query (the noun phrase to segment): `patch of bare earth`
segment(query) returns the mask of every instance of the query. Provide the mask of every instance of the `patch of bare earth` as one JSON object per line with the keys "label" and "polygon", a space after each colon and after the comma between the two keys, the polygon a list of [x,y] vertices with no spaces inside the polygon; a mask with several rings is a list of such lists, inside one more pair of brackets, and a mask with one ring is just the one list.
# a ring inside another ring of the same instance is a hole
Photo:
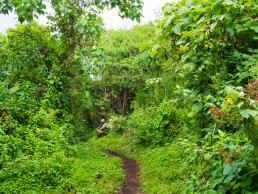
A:
{"label": "patch of bare earth", "polygon": [[126,176],[125,179],[125,181],[120,190],[118,193],[119,194],[144,194],[140,191],[139,186],[140,188],[139,173],[139,168],[137,163],[136,162],[136,161],[121,155],[115,152],[107,151],[108,155],[122,158],[123,162],[123,169]]}

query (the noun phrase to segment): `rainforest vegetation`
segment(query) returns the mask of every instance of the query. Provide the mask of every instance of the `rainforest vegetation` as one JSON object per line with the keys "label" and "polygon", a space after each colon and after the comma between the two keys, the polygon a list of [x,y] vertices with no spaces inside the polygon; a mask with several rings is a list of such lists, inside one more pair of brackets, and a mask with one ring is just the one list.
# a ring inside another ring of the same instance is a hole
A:
{"label": "rainforest vegetation", "polygon": [[[117,193],[125,178],[122,169],[122,161],[118,158],[108,156],[103,150],[114,151],[136,160],[140,167],[140,189],[147,194],[194,193],[245,194],[258,194],[258,22],[258,3],[254,0],[184,0],[168,3],[162,8],[163,15],[153,23],[134,27],[128,30],[105,30],[100,13],[106,8],[119,8],[120,17],[140,21],[143,1],[139,0],[112,0],[85,1],[76,0],[50,1],[54,13],[49,18],[49,26],[38,25],[33,19],[39,14],[44,14],[46,6],[42,0],[0,1],[0,14],[16,13],[21,24],[7,30],[5,34],[0,34],[0,194],[27,193]],[[109,134],[98,139],[95,130],[101,119],[106,119]]]}

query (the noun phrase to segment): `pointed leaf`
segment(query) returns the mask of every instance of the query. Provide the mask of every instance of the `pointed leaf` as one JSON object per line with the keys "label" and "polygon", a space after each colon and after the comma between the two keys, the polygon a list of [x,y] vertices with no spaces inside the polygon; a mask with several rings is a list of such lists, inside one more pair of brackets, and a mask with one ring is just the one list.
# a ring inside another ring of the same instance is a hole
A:
{"label": "pointed leaf", "polygon": [[256,117],[258,115],[258,111],[257,110],[245,109],[240,109],[240,113],[243,117],[248,118],[250,117],[248,116]]}
{"label": "pointed leaf", "polygon": [[173,30],[175,32],[173,33],[180,34],[181,30],[181,26],[177,24],[178,25],[174,26]]}

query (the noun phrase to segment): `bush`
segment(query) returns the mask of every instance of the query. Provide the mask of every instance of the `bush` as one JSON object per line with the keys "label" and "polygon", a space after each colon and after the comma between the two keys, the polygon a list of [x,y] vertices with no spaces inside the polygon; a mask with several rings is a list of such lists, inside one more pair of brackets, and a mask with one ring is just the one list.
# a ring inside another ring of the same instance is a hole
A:
{"label": "bush", "polygon": [[121,134],[126,130],[127,126],[127,117],[121,116],[123,115],[120,115],[116,116],[111,116],[111,117],[108,121],[108,127],[111,133],[112,132],[113,132]]}
{"label": "bush", "polygon": [[188,166],[190,167],[189,174],[188,186],[185,193],[201,193],[205,192],[214,193],[249,193],[257,191],[257,184],[258,173],[257,164],[258,160],[254,153],[254,148],[244,133],[240,131],[236,133],[228,133],[218,130],[207,134],[204,139],[196,144],[189,144],[187,140],[180,143],[185,146],[187,143],[188,147],[187,152],[189,156],[188,160],[189,162]]}
{"label": "bush", "polygon": [[172,141],[182,131],[191,128],[191,130],[197,129],[199,127],[198,118],[198,113],[201,109],[202,105],[198,102],[198,98],[194,92],[185,89],[178,86],[177,90],[173,91],[174,99],[165,99],[157,106],[144,107],[136,109],[134,111],[128,118],[128,128],[135,131],[136,137],[141,144],[154,146],[159,145],[163,145]]}
{"label": "bush", "polygon": [[136,136],[141,144],[148,145],[160,145],[164,144],[173,140],[173,139],[178,133],[180,129],[180,125],[181,123],[176,114],[176,111],[172,104],[168,102],[165,102],[158,107],[148,107],[144,109],[142,108],[134,111],[132,115],[128,118],[130,119],[129,126],[135,129]]}

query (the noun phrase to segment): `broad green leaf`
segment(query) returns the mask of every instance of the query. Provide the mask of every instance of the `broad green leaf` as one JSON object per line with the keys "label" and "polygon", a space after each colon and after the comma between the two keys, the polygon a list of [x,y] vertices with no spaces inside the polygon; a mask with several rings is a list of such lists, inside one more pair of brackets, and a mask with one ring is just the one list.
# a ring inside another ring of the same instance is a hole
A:
{"label": "broad green leaf", "polygon": [[15,86],[10,89],[10,93],[14,93],[18,91],[20,89],[19,86]]}
{"label": "broad green leaf", "polygon": [[173,30],[175,32],[173,33],[180,34],[181,30],[181,26],[177,24],[178,25],[174,26]]}
{"label": "broad green leaf", "polygon": [[212,158],[212,154],[210,153],[206,153],[204,156],[204,158],[206,161],[211,159]]}
{"label": "broad green leaf", "polygon": [[217,185],[222,183],[224,179],[224,176],[218,179],[215,179],[211,180],[211,187],[213,188],[217,186]]}
{"label": "broad green leaf", "polygon": [[228,5],[238,5],[236,3],[230,0],[224,0],[223,4]]}
{"label": "broad green leaf", "polygon": [[202,104],[201,103],[197,103],[192,105],[192,110],[194,114],[195,112],[195,114],[199,112],[202,108]]}
{"label": "broad green leaf", "polygon": [[218,190],[215,192],[221,194],[226,194],[228,189],[226,186],[219,186]]}
{"label": "broad green leaf", "polygon": [[154,57],[156,55],[157,51],[158,50],[154,49],[150,51],[149,52],[150,57]]}
{"label": "broad green leaf", "polygon": [[235,175],[234,174],[230,174],[229,177],[228,175],[224,181],[224,183],[227,183],[233,180],[234,177],[235,179]]}
{"label": "broad green leaf", "polygon": [[227,175],[231,174],[235,172],[235,167],[233,167],[233,166],[226,163],[223,164],[224,168],[223,171],[223,175]]}
{"label": "broad green leaf", "polygon": [[242,116],[246,118],[249,118],[249,116],[256,117],[258,115],[258,111],[257,110],[245,109],[240,109],[239,111]]}
{"label": "broad green leaf", "polygon": [[194,114],[195,113],[191,112],[187,114],[187,117],[191,118],[192,116],[193,118]]}
{"label": "broad green leaf", "polygon": [[241,107],[244,103],[245,102],[241,102],[237,104],[237,107],[240,108],[241,108]]}
{"label": "broad green leaf", "polygon": [[251,26],[250,29],[253,29],[257,34],[258,32],[258,26]]}

